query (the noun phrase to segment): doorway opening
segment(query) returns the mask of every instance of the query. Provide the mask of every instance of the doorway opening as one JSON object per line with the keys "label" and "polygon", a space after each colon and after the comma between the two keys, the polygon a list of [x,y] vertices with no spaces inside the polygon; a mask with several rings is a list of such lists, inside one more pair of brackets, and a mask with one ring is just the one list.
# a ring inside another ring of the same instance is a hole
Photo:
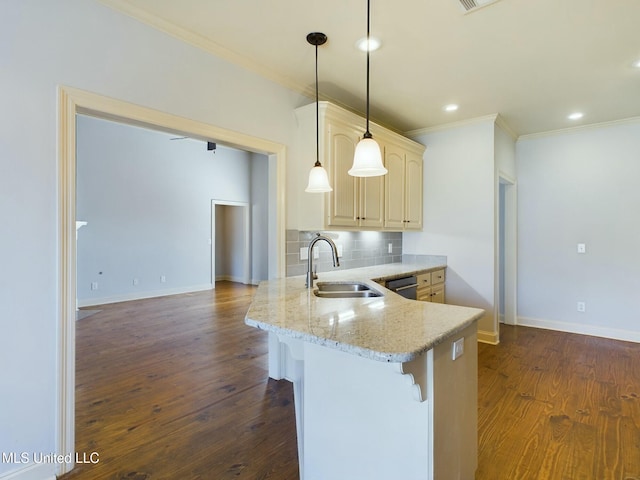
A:
{"label": "doorway opening", "polygon": [[499,333],[499,323],[511,325],[517,325],[517,305],[516,301],[517,289],[517,208],[516,181],[503,173],[499,173],[498,196],[498,230],[497,234],[498,242],[497,266],[496,311],[498,320],[497,325]]}
{"label": "doorway opening", "polygon": [[269,194],[275,204],[275,213],[270,230],[274,241],[269,244],[269,257],[277,260],[269,265],[269,278],[282,277],[285,271],[285,195],[285,146],[280,144],[136,105],[65,86],[60,86],[58,92],[58,142],[59,202],[58,209],[59,233],[59,303],[58,326],[59,335],[58,352],[58,403],[56,452],[72,461],[58,464],[56,474],[61,475],[73,469],[75,454],[75,360],[76,286],[76,141],[76,114],[83,114],[128,124],[187,136],[205,141],[214,138],[230,146],[267,156],[276,173],[269,176]]}
{"label": "doorway opening", "polygon": [[231,281],[246,284],[251,283],[251,230],[249,210],[249,205],[246,203],[212,200],[211,236],[212,240],[211,256],[212,262],[211,266],[212,278],[211,282],[215,287],[216,281]]}

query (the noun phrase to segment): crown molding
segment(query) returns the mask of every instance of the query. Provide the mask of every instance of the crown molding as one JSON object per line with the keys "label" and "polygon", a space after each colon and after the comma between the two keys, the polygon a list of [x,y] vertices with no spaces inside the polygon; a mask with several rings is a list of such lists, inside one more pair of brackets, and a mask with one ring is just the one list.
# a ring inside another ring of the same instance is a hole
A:
{"label": "crown molding", "polygon": [[507,124],[503,117],[499,114],[498,113],[496,120],[496,124],[515,141],[517,141],[519,137],[517,133]]}
{"label": "crown molding", "polygon": [[633,117],[605,122],[584,125],[549,131],[523,135],[519,136],[517,140],[518,142],[524,140],[529,140],[566,134],[579,133],[585,131],[629,124],[640,123],[640,116]]}
{"label": "crown molding", "polygon": [[404,136],[412,137],[444,130],[455,128],[486,122],[495,122],[498,117],[498,114],[490,114],[492,115],[487,115],[470,119],[429,127],[404,132]]}

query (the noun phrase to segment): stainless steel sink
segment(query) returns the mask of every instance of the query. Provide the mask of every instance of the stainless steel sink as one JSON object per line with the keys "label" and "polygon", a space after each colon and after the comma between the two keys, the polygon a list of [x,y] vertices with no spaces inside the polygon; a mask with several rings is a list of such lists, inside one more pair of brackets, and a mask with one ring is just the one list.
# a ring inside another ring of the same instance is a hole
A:
{"label": "stainless steel sink", "polygon": [[355,282],[317,282],[317,286],[319,291],[344,291],[342,292],[351,291],[367,291],[372,289],[369,286],[363,283]]}
{"label": "stainless steel sink", "polygon": [[355,298],[378,297],[383,295],[379,292],[371,288],[366,284],[357,282],[317,282],[317,289],[313,291],[315,295],[322,298]]}

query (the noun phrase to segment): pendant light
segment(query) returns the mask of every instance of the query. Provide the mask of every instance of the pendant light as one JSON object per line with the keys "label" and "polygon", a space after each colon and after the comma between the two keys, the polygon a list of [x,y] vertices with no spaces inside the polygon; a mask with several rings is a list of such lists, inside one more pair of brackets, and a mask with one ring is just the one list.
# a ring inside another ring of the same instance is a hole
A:
{"label": "pendant light", "polygon": [[308,184],[304,192],[315,193],[323,193],[333,191],[329,183],[327,172],[319,161],[319,109],[318,86],[318,46],[326,43],[328,37],[324,34],[319,32],[312,32],[307,35],[307,42],[312,45],[315,45],[315,64],[316,104],[316,161],[314,167],[310,170]]}
{"label": "pendant light", "polygon": [[382,162],[382,158],[380,148],[378,144],[373,138],[369,130],[369,91],[370,37],[370,0],[367,0],[367,48],[366,52],[367,60],[366,83],[366,131],[362,138],[356,146],[353,164],[348,174],[352,176],[361,177],[379,176],[384,175],[388,172]]}

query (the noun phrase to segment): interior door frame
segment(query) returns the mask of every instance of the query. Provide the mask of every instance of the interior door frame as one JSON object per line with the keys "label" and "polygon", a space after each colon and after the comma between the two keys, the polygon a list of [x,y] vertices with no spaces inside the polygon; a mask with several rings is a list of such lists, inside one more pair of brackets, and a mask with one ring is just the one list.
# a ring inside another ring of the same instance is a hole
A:
{"label": "interior door frame", "polygon": [[211,202],[211,280],[213,288],[215,288],[216,278],[216,206],[228,206],[242,208],[244,235],[242,248],[245,261],[243,268],[243,277],[242,282],[245,284],[251,284],[251,266],[252,262],[251,255],[251,249],[252,235],[249,203],[245,202],[239,202],[213,199]]}
{"label": "interior door frame", "polygon": [[[499,340],[500,290],[500,270],[504,268],[504,323],[510,325],[517,325],[517,319],[517,184],[516,179],[502,171],[498,171],[498,176],[496,195],[498,199],[496,217],[496,236],[497,242],[495,280],[495,295],[494,306],[496,330]],[[500,189],[503,185],[505,190],[504,201],[504,245],[502,244],[500,232]],[[500,249],[504,249],[504,266],[500,261]]]}
{"label": "interior door frame", "polygon": [[285,145],[130,103],[67,86],[58,86],[58,93],[58,263],[58,308],[57,323],[58,337],[56,445],[56,453],[72,459],[70,463],[58,463],[57,476],[73,469],[75,456],[75,359],[76,285],[76,114],[84,114],[131,125],[184,135],[206,141],[212,139],[233,147],[266,155],[275,161],[275,185],[270,185],[269,191],[275,188],[276,204],[276,243],[273,248],[277,258],[275,277],[283,277],[285,270],[285,191],[286,149]]}

